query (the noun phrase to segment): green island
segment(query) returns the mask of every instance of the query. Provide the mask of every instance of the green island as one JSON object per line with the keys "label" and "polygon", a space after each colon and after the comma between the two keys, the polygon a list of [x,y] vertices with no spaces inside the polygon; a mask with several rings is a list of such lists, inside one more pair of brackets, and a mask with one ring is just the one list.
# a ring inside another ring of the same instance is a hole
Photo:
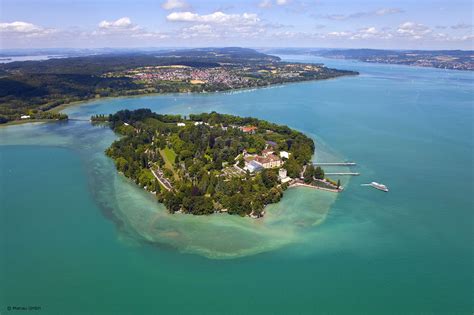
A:
{"label": "green island", "polygon": [[93,124],[108,123],[114,132],[122,136],[106,150],[106,154],[114,160],[117,170],[140,186],[156,195],[158,201],[163,203],[171,213],[179,212],[200,215],[222,212],[255,218],[263,216],[265,206],[279,201],[288,187],[305,186],[337,192],[341,191],[340,183],[325,178],[324,171],[319,167],[314,167],[311,161],[315,148],[313,140],[302,133],[285,126],[249,117],[241,117],[213,112],[184,116],[157,114],[148,109],[123,110],[111,115],[97,115],[90,117]]}
{"label": "green island", "polygon": [[0,124],[45,119],[68,119],[65,114],[58,113],[58,109],[71,103],[106,97],[128,96],[158,93],[176,93],[211,92],[260,87],[281,83],[328,79],[348,75],[357,75],[357,72],[332,69],[320,64],[290,63],[281,61],[279,57],[269,55],[245,48],[230,47],[228,48],[212,48],[133,53],[109,54],[53,59],[38,61],[15,62],[0,64]]}

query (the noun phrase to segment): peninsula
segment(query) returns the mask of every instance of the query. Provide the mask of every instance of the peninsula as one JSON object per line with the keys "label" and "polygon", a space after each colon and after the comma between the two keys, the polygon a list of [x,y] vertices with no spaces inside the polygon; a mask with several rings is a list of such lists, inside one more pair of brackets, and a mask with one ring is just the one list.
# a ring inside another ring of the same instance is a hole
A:
{"label": "peninsula", "polygon": [[199,215],[224,212],[257,218],[262,216],[266,205],[278,202],[289,185],[299,186],[320,187],[327,190],[340,191],[340,184],[325,178],[323,170],[319,167],[314,167],[311,162],[315,147],[313,140],[302,133],[288,127],[249,117],[241,117],[216,113],[191,114],[187,117],[157,114],[148,109],[139,109],[133,111],[123,110],[111,115],[97,115],[92,117],[92,122],[108,122],[113,130],[122,136],[106,150],[106,154],[114,159],[117,170],[140,186],[155,194],[171,213],[180,212]]}
{"label": "peninsula", "polygon": [[348,75],[357,75],[357,72],[332,69],[320,64],[290,63],[281,61],[279,57],[257,52],[251,49],[231,47],[143,52],[132,52],[61,58],[38,61],[15,62],[0,64],[0,124],[12,121],[27,121],[41,119],[66,119],[66,115],[57,113],[56,109],[63,105],[75,102],[105,97],[127,96],[157,93],[210,92],[259,87],[290,82],[327,79]]}

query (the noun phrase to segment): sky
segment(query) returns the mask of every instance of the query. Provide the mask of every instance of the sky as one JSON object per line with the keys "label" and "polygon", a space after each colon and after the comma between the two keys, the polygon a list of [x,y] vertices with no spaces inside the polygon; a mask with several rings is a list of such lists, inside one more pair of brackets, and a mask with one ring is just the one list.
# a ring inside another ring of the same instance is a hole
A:
{"label": "sky", "polygon": [[208,47],[212,46],[277,47],[377,48],[386,49],[473,49],[473,2],[469,0],[289,0],[201,1],[192,0],[0,0],[0,49],[31,48],[100,48],[105,47],[128,48],[151,47]]}

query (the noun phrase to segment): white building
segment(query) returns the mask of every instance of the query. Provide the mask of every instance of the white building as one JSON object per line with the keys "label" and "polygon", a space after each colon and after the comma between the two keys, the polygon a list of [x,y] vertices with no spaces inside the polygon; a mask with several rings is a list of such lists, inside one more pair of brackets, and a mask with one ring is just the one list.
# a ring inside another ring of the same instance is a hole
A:
{"label": "white building", "polygon": [[29,119],[32,117],[29,115],[23,115],[19,118],[24,119]]}
{"label": "white building", "polygon": [[280,157],[282,158],[289,159],[289,157],[290,153],[286,151],[280,151]]}
{"label": "white building", "polygon": [[286,183],[292,180],[291,179],[291,178],[287,176],[287,170],[283,168],[280,168],[279,171],[279,179],[281,183]]}
{"label": "white building", "polygon": [[279,176],[280,180],[282,178],[286,178],[287,176],[287,170],[283,168],[280,168],[279,171]]}
{"label": "white building", "polygon": [[273,168],[280,167],[282,164],[282,162],[280,158],[275,155],[271,154],[269,154],[265,156],[257,156],[255,159],[256,162],[260,164],[265,168]]}
{"label": "white building", "polygon": [[185,123],[179,122],[177,124],[178,127],[184,127],[185,125]]}

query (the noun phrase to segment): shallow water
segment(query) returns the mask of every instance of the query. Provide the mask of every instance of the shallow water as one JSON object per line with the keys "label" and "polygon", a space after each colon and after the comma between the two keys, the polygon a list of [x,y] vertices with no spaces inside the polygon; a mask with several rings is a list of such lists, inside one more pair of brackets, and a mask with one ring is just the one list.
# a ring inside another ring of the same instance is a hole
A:
{"label": "shallow water", "polygon": [[[45,313],[179,313],[191,311],[205,313],[279,313],[284,314],[325,312],[336,313],[411,313],[470,314],[473,309],[473,134],[473,78],[470,72],[371,64],[297,56],[285,56],[287,60],[308,58],[316,62],[323,61],[331,66],[360,71],[360,76],[227,93],[170,95],[99,100],[65,110],[72,118],[83,119],[97,113],[111,113],[123,108],[132,109],[146,107],[162,113],[220,112],[257,117],[288,125],[315,137],[318,161],[353,160],[359,165],[351,169],[362,174],[345,182],[345,193],[336,194],[308,189],[289,189],[280,203],[268,207],[266,218],[259,220],[222,215],[202,217],[169,214],[146,193],[115,172],[112,162],[102,152],[116,137],[110,130],[81,121],[53,124],[20,125],[0,129],[0,162],[2,166],[0,185],[2,243],[1,278],[7,279],[0,286],[0,305],[41,304]],[[389,185],[390,192],[386,194],[360,185],[373,180]]]}

